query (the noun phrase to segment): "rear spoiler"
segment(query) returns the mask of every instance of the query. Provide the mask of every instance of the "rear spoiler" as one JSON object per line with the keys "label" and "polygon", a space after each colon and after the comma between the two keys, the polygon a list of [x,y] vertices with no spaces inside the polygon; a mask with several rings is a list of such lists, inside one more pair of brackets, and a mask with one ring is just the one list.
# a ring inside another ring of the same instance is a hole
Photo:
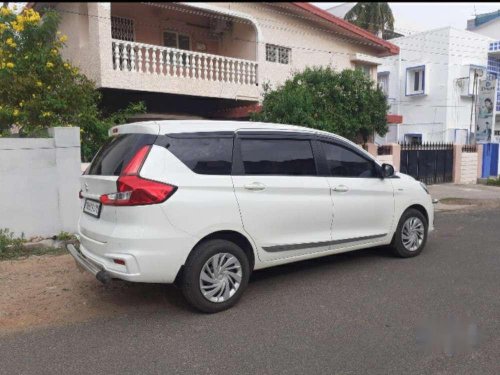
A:
{"label": "rear spoiler", "polygon": [[160,126],[158,125],[156,121],[149,121],[145,122],[140,122],[121,125],[114,126],[108,130],[108,136],[116,136],[122,134],[138,133],[142,134],[146,134],[159,135],[160,130]]}

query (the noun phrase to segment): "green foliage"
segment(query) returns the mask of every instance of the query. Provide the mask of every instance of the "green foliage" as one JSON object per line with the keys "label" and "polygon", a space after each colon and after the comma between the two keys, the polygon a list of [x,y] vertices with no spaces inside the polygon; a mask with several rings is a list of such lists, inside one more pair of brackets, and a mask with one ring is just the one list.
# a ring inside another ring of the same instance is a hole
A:
{"label": "green foliage", "polygon": [[76,239],[75,235],[71,233],[63,231],[62,231],[57,235],[55,236],[55,240],[56,239],[60,241],[68,241]]}
{"label": "green foliage", "polygon": [[487,185],[496,186],[500,186],[500,177],[496,177],[498,178],[488,178],[486,182]]}
{"label": "green foliage", "polygon": [[385,31],[394,32],[394,17],[391,9],[387,2],[359,2],[348,12],[346,14],[344,18],[348,21],[378,36],[383,36]]}
{"label": "green foliage", "polygon": [[23,249],[23,245],[26,241],[24,237],[24,233],[21,237],[15,237],[13,232],[6,228],[0,230],[0,259],[9,259],[11,254],[17,253]]}
{"label": "green foliage", "polygon": [[360,71],[350,70],[336,72],[330,68],[314,67],[297,74],[275,90],[270,89],[269,85],[264,85],[264,93],[263,108],[261,112],[252,114],[251,120],[299,125],[332,132],[353,140],[358,134],[362,135],[366,142],[367,137],[375,131],[381,135],[385,135],[387,131],[386,114],[388,108],[384,94],[374,83]]}
{"label": "green foliage", "polygon": [[81,128],[82,142],[82,156],[84,161],[89,161],[107,137],[108,128],[126,120],[126,116],[145,111],[143,103],[132,104],[124,110],[108,117],[103,116],[99,108],[101,96],[94,83],[61,57],[60,50],[64,47],[67,37],[58,31],[60,17],[56,11],[50,10],[45,12],[42,19],[37,11],[29,9],[17,15],[5,8],[0,8],[0,87],[0,133],[8,134],[13,124],[19,129],[20,136],[36,136],[45,135],[47,127],[64,126],[77,126]]}

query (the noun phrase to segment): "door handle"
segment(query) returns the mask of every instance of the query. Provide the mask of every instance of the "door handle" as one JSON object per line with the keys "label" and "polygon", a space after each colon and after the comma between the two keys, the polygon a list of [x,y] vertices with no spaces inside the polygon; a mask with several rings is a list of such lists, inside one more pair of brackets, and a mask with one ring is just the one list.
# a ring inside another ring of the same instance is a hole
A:
{"label": "door handle", "polygon": [[263,184],[258,182],[253,182],[253,183],[245,185],[244,186],[245,189],[253,191],[260,191],[265,189],[267,187]]}
{"label": "door handle", "polygon": [[337,192],[346,192],[350,189],[347,186],[343,185],[339,185],[331,189],[334,191]]}

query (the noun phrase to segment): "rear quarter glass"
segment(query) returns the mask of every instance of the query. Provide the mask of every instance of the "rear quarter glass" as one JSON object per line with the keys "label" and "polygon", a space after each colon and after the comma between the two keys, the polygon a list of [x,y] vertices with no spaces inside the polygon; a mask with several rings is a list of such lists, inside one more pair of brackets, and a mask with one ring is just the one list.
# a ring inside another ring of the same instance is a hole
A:
{"label": "rear quarter glass", "polygon": [[127,165],[138,150],[145,146],[154,144],[157,137],[156,135],[146,134],[123,134],[109,139],[101,148],[94,158],[88,170],[88,175],[119,176],[122,172],[123,168]]}

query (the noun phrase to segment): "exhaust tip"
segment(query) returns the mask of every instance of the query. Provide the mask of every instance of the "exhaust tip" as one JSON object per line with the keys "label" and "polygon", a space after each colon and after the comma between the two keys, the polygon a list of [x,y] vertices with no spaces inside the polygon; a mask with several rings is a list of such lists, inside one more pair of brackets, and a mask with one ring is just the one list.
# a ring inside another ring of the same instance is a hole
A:
{"label": "exhaust tip", "polygon": [[111,276],[106,271],[102,270],[96,274],[96,279],[106,285],[110,283],[112,280]]}

